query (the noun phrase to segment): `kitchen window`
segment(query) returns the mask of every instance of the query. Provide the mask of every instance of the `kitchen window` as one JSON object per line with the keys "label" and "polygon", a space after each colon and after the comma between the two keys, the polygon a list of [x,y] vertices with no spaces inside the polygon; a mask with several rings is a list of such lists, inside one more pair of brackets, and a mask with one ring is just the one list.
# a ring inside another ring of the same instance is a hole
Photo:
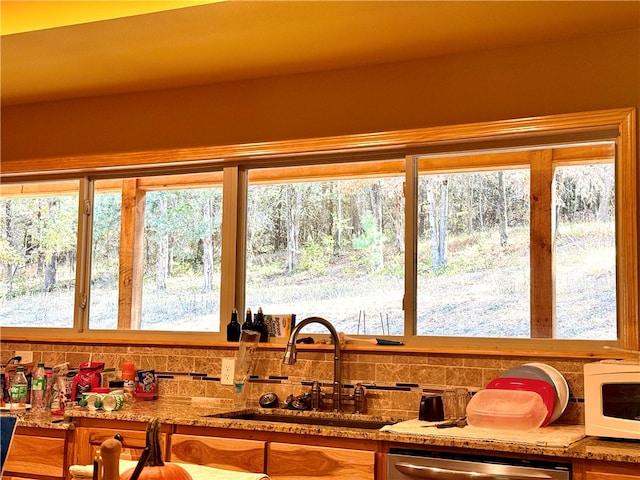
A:
{"label": "kitchen window", "polygon": [[[233,307],[263,308],[266,312],[326,316],[348,334],[400,336],[408,345],[466,348],[465,338],[474,338],[474,350],[495,351],[504,339],[511,348],[590,350],[594,339],[637,349],[637,177],[633,144],[633,115],[626,110],[562,116],[298,142],[277,142],[269,146],[218,147],[210,149],[211,160],[177,160],[173,168],[138,165],[130,169],[87,171],[66,194],[81,207],[75,275],[75,311],[61,328],[79,339],[90,332],[94,339],[152,338],[160,342],[190,342],[224,340],[219,333]],[[29,327],[29,334],[40,335],[29,315],[9,315],[11,306],[4,306],[3,335],[20,334],[20,327]],[[14,174],[14,185],[2,181],[3,205],[27,193],[32,178]],[[385,289],[390,299],[379,305],[352,289],[354,285]],[[41,172],[33,176],[48,198],[58,185]],[[8,239],[11,219],[4,207],[3,238]],[[533,339],[561,341],[542,346]]]}
{"label": "kitchen window", "polygon": [[[298,319],[314,316],[328,317],[338,330],[348,334],[402,335],[404,322],[402,303],[404,287],[404,161],[375,162],[374,166],[391,168],[386,174],[370,172],[371,162],[249,170],[246,248],[246,304],[270,314],[296,314]],[[324,333],[324,327],[309,326],[304,332]]]}
{"label": "kitchen window", "polygon": [[2,223],[2,233],[0,239],[0,259],[2,263],[2,278],[0,282],[0,324],[3,328],[13,326],[39,328],[51,327],[58,328],[69,328],[73,327],[76,271],[76,240],[78,228],[78,181],[4,186],[0,203]]}
{"label": "kitchen window", "polygon": [[185,176],[138,178],[95,182],[93,214],[89,329],[121,329],[151,331],[190,331],[219,332],[220,264],[220,245],[222,213],[222,192],[219,176],[212,177],[214,185],[203,186],[201,179]]}
{"label": "kitchen window", "polygon": [[417,276],[417,335],[466,337],[591,339],[610,340],[617,338],[616,317],[615,142],[587,142],[581,144],[509,151],[493,151],[449,157],[441,155],[418,157]]}

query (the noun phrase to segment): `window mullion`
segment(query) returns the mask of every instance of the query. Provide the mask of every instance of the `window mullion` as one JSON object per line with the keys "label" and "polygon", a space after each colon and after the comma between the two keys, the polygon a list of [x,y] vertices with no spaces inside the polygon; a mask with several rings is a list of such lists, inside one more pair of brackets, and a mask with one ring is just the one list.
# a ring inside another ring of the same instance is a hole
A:
{"label": "window mullion", "polygon": [[76,252],[76,282],[74,312],[74,329],[78,332],[86,330],[88,326],[89,300],[89,296],[90,292],[89,288],[91,272],[92,219],[94,192],[94,183],[86,178],[82,178],[79,183],[78,218],[78,228]]}
{"label": "window mullion", "polygon": [[554,338],[556,333],[555,304],[555,273],[553,257],[554,253],[555,219],[553,200],[554,178],[554,167],[552,161],[552,150],[546,149],[530,151],[531,179],[530,204],[530,278],[531,338]]}
{"label": "window mullion", "polygon": [[[244,303],[243,289],[238,289],[238,275],[244,271],[244,263],[242,263],[242,272],[238,271],[238,262],[244,258],[244,245],[238,232],[246,230],[240,223],[245,221],[246,217],[240,205],[245,205],[246,191],[246,172],[243,176],[237,166],[223,168],[223,208],[221,269],[220,302],[220,332],[225,323],[223,319],[229,319],[233,308]],[[242,279],[244,283],[244,274],[241,274]]]}
{"label": "window mullion", "polygon": [[121,227],[119,275],[119,290],[118,329],[140,329],[141,320],[143,278],[143,261],[145,192],[139,189],[137,179],[123,181],[122,192]]}
{"label": "window mullion", "polygon": [[413,336],[417,335],[417,270],[418,230],[417,226],[418,210],[417,204],[418,200],[418,161],[417,157],[411,156],[407,156],[405,162],[405,168],[406,172],[404,188],[405,204],[405,288],[403,302],[403,308],[405,317],[404,326],[404,331],[405,337]]}

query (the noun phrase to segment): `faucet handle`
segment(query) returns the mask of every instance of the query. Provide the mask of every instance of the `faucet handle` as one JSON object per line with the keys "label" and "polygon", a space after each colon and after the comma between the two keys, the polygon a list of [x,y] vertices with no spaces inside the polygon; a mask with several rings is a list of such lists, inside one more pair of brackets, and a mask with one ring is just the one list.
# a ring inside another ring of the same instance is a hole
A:
{"label": "faucet handle", "polygon": [[354,400],[354,413],[366,413],[367,408],[366,397],[366,389],[361,383],[357,383],[354,388],[354,392],[353,396]]}
{"label": "faucet handle", "polygon": [[322,393],[320,383],[317,381],[313,381],[311,389],[311,403],[313,411],[320,411],[322,407]]}

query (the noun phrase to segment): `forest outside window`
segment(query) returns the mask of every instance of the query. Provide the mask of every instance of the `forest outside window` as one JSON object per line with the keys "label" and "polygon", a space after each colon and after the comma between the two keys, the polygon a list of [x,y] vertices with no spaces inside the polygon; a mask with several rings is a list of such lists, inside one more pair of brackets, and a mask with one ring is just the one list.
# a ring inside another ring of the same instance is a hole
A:
{"label": "forest outside window", "polygon": [[[372,174],[372,163],[347,163],[288,168],[257,169],[249,171],[246,253],[246,303],[255,310],[260,306],[266,314],[296,314],[297,318],[316,316],[328,318],[338,330],[349,334],[402,335],[404,320],[402,305],[404,286],[404,160],[378,162],[377,167],[386,165],[388,174]],[[312,325],[304,331],[324,333],[322,325],[315,330]]]}
{"label": "forest outside window", "polygon": [[2,223],[2,234],[0,238],[0,258],[4,269],[0,283],[0,326],[72,328],[74,321],[74,308],[76,265],[76,242],[78,227],[78,209],[79,181],[52,183],[38,183],[13,187],[10,195],[4,195],[0,200]]}

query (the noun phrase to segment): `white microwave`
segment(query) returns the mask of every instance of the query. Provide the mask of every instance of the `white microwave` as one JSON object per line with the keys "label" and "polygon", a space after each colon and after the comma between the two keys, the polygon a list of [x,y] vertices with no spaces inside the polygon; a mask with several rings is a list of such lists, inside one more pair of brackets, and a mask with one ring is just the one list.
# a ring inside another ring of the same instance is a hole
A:
{"label": "white microwave", "polygon": [[584,369],[585,434],[593,436],[640,440],[640,362],[627,360],[605,360],[595,363],[585,364]]}

